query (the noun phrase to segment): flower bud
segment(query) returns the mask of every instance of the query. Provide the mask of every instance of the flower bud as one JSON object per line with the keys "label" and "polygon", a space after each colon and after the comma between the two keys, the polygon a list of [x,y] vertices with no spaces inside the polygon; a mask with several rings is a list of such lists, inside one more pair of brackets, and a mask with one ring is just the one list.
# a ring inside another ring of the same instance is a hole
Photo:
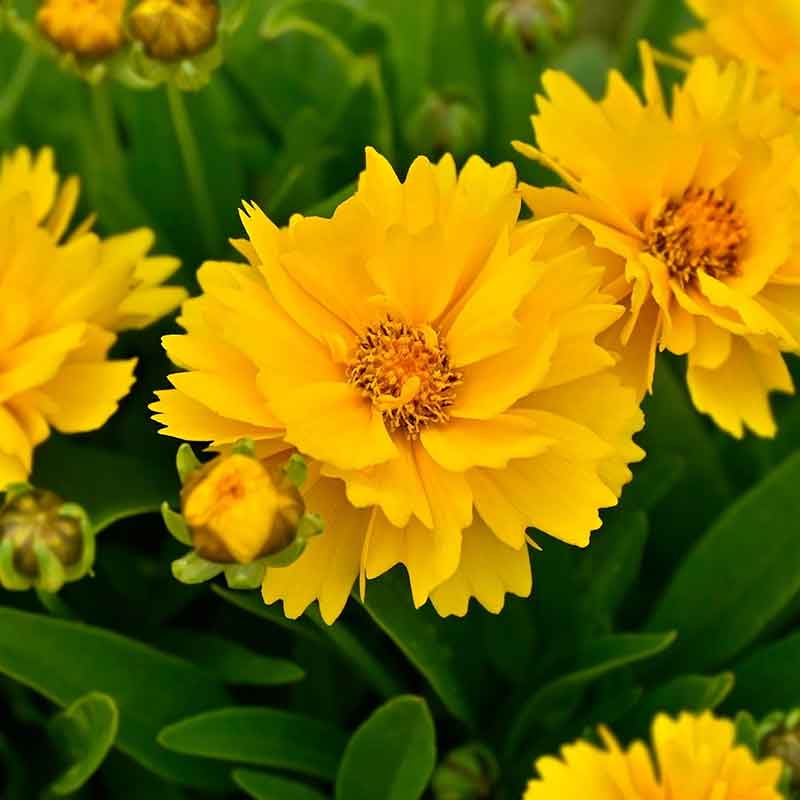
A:
{"label": "flower bud", "polygon": [[493,794],[495,784],[498,778],[498,766],[493,753],[485,746],[479,743],[472,743],[451,751],[437,768],[432,781],[432,789],[435,800],[488,800]]}
{"label": "flower bud", "polygon": [[486,21],[489,28],[508,41],[516,48],[531,53],[538,50],[546,50],[552,48],[556,40],[566,37],[572,28],[573,14],[569,0],[496,0],[487,8]]}
{"label": "flower bud", "polygon": [[450,96],[431,91],[427,93],[420,104],[409,118],[406,131],[409,142],[415,152],[429,153],[439,156],[449,152],[459,161],[477,148],[484,134],[484,123],[480,111],[470,99],[454,95]]}
{"label": "flower bud", "polygon": [[0,516],[0,582],[6,589],[26,589],[34,586],[50,593],[58,591],[65,582],[79,579],[89,571],[94,559],[94,539],[85,514],[80,507],[66,502],[53,492],[21,485],[9,488]]}
{"label": "flower bud", "polygon": [[161,61],[173,62],[196,55],[208,49],[215,43],[220,17],[220,10],[217,0],[140,0],[129,16],[129,24],[132,37],[142,43],[146,52],[151,58]]}
{"label": "flower bud", "polygon": [[779,759],[785,764],[787,775],[787,780],[792,789],[800,789],[800,710],[796,710],[787,714],[780,714],[770,715],[762,724],[761,754],[766,757],[771,756]]}
{"label": "flower bud", "polygon": [[215,458],[189,474],[181,494],[183,517],[190,531],[194,549],[201,558],[214,562],[247,564],[284,549],[293,541],[299,523],[304,513],[304,504],[298,489],[280,473],[271,474],[258,459],[240,453]]}
{"label": "flower bud", "polygon": [[62,51],[73,54],[77,57],[87,59],[101,59],[117,51],[124,44],[123,17],[126,0],[44,0],[40,5],[36,18],[37,25],[41,33]]}

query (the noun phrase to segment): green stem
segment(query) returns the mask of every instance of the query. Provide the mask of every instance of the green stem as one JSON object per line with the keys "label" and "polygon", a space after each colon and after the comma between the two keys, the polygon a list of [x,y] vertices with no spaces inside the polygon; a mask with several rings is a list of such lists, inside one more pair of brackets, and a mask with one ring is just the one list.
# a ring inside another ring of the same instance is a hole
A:
{"label": "green stem", "polygon": [[19,104],[33,74],[38,60],[38,55],[34,49],[26,46],[23,50],[12,76],[0,98],[0,121],[4,121],[13,116]]}
{"label": "green stem", "polygon": [[181,91],[173,83],[167,83],[167,95],[172,122],[193,197],[196,211],[199,217],[204,244],[209,254],[214,254],[221,237],[205,175],[204,168]]}
{"label": "green stem", "polygon": [[121,178],[125,173],[125,159],[120,143],[118,130],[108,86],[104,80],[91,86],[91,101],[94,118],[101,146],[107,160],[112,166],[114,173]]}

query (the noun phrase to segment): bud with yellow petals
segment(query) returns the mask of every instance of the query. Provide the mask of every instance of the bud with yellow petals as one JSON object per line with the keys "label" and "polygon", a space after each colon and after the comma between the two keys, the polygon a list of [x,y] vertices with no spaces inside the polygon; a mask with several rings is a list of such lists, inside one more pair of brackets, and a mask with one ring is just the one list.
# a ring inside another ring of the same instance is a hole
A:
{"label": "bud with yellow petals", "polygon": [[121,48],[125,41],[123,25],[123,16],[125,8],[125,0],[45,0],[40,5],[36,18],[38,30],[60,50],[81,59],[95,60],[107,57]]}
{"label": "bud with yellow petals", "polygon": [[141,42],[148,56],[157,60],[171,62],[194,56],[207,50],[215,43],[220,19],[220,10],[217,0],[140,0],[130,14],[129,24],[132,37]]}
{"label": "bud with yellow petals", "polygon": [[181,542],[193,547],[192,552],[173,563],[173,575],[185,584],[202,582],[224,572],[231,588],[254,588],[260,584],[267,566],[284,566],[294,562],[304,549],[308,538],[322,532],[322,523],[317,515],[307,512],[300,490],[306,475],[305,463],[300,456],[294,456],[284,465],[276,467],[257,459],[252,441],[240,440],[231,453],[218,456],[202,465],[188,445],[183,445],[178,452],[178,469],[183,485],[181,493],[181,514],[174,512],[165,504],[161,511],[168,529]]}
{"label": "bud with yellow petals", "polygon": [[9,590],[24,590],[33,587],[49,593],[55,593],[67,582],[78,580],[89,572],[94,561],[95,549],[94,537],[87,516],[81,507],[73,503],[66,503],[56,494],[47,490],[35,489],[27,484],[14,484],[7,488],[4,504],[0,510],[0,585]]}

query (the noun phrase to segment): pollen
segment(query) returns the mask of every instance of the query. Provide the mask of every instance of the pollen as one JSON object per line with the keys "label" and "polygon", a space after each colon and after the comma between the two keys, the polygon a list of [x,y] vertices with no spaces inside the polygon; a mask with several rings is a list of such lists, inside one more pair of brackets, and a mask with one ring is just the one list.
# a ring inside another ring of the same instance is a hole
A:
{"label": "pollen", "polygon": [[423,428],[432,425],[449,421],[449,408],[454,404],[456,387],[462,383],[462,374],[452,368],[446,346],[437,332],[429,325],[413,326],[387,316],[384,320],[368,327],[357,343],[354,354],[347,366],[346,373],[348,381],[358,387],[361,391],[383,415],[384,421],[391,431],[403,430],[410,439],[416,439]]}
{"label": "pollen", "polygon": [[748,238],[747,226],[736,204],[717,191],[690,187],[679,200],[670,200],[655,214],[647,227],[647,251],[667,264],[670,275],[678,280],[682,287],[692,284],[701,271],[719,280],[739,274],[742,249]]}
{"label": "pollen", "polygon": [[36,19],[39,31],[61,50],[75,55],[81,58],[94,59],[102,58],[111,54],[120,48],[124,42],[123,19],[125,0],[46,0],[39,7]]}

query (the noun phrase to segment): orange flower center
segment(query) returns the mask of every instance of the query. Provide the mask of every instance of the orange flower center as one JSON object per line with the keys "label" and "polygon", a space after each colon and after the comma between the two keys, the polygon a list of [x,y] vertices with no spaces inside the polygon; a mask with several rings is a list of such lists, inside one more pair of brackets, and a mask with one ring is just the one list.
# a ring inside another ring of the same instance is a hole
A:
{"label": "orange flower center", "polygon": [[354,356],[347,364],[346,373],[348,381],[357,386],[381,413],[391,431],[403,430],[409,438],[415,439],[425,426],[450,420],[448,411],[455,399],[455,389],[462,381],[462,374],[451,367],[447,349],[435,330],[428,325],[412,326],[387,316],[383,321],[370,326],[358,340]]}
{"label": "orange flower center", "polygon": [[684,287],[695,281],[699,270],[719,279],[738,274],[742,248],[748,237],[747,227],[741,213],[734,203],[715,190],[689,188],[679,200],[669,200],[648,224],[646,250],[666,264],[670,274]]}

